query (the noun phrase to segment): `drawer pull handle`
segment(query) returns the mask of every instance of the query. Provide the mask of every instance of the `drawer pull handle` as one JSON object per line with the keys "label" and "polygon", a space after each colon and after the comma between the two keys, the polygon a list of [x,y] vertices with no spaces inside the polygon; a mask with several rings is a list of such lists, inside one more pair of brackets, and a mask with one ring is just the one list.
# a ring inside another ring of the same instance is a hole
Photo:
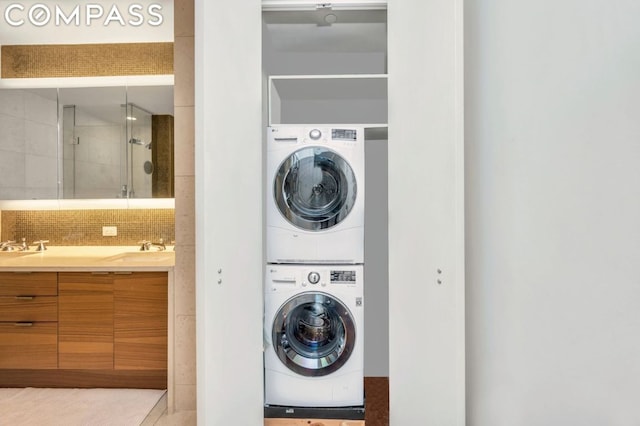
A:
{"label": "drawer pull handle", "polygon": [[33,325],[33,323],[31,322],[18,322],[14,324],[16,325],[14,326],[19,327],[32,327]]}
{"label": "drawer pull handle", "polygon": [[18,300],[33,300],[34,298],[34,296],[15,296],[15,299]]}

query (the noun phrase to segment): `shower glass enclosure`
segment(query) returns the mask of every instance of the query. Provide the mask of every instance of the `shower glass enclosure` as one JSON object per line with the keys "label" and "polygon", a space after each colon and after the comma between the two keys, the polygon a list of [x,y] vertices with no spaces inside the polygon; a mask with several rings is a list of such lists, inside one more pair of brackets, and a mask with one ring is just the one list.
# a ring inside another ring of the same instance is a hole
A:
{"label": "shower glass enclosure", "polygon": [[126,173],[122,177],[123,181],[126,181],[126,188],[121,187],[121,192],[128,191],[128,198],[152,198],[152,174],[154,170],[152,159],[152,114],[136,105],[129,103],[125,105],[126,117],[126,136],[127,140],[125,164]]}
{"label": "shower glass enclosure", "polygon": [[[103,97],[100,102],[93,102],[91,106],[76,104],[66,104],[61,107],[61,134],[63,156],[62,199],[85,198],[152,198],[152,175],[154,168],[152,161],[152,113],[132,103],[109,102]],[[124,94],[121,99],[127,99]]]}

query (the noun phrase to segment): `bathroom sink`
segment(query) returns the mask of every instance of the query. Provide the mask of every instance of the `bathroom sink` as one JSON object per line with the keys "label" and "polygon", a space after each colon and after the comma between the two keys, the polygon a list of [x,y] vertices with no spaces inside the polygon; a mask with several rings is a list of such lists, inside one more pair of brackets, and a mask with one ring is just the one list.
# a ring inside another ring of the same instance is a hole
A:
{"label": "bathroom sink", "polygon": [[175,252],[171,251],[141,251],[137,252],[127,252],[112,256],[103,259],[105,262],[118,264],[123,263],[135,263],[139,264],[148,263],[156,263],[169,261],[173,260],[175,256]]}

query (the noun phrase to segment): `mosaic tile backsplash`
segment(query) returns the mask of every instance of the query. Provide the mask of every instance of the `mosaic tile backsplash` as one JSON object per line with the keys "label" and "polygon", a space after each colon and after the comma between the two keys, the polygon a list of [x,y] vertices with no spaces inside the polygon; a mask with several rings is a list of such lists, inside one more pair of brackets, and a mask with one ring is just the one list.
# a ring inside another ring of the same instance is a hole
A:
{"label": "mosaic tile backsplash", "polygon": [[149,43],[77,44],[11,45],[3,45],[0,50],[2,58],[0,70],[2,78],[32,78],[65,77],[114,76],[143,75],[154,75],[173,74],[173,42],[156,42]]}
{"label": "mosaic tile backsplash", "polygon": [[[49,245],[68,246],[102,245],[107,246],[137,245],[141,240],[149,240],[155,242],[162,238],[166,244],[173,244],[175,237],[175,209],[111,209],[109,210],[64,210],[42,211],[1,211],[2,217],[0,236],[1,241],[13,240],[19,241],[24,237],[29,245],[37,240],[49,240]],[[117,226],[117,236],[102,236],[102,226]]]}

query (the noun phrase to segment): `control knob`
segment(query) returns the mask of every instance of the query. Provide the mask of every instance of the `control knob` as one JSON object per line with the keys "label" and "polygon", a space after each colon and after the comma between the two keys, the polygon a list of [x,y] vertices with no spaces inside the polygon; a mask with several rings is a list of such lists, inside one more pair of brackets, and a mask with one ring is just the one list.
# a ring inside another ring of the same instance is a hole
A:
{"label": "control knob", "polygon": [[309,137],[313,140],[317,140],[321,138],[322,134],[320,130],[318,129],[314,129],[309,132]]}
{"label": "control knob", "polygon": [[317,284],[320,280],[320,274],[316,272],[310,272],[308,275],[308,281],[312,284]]}

